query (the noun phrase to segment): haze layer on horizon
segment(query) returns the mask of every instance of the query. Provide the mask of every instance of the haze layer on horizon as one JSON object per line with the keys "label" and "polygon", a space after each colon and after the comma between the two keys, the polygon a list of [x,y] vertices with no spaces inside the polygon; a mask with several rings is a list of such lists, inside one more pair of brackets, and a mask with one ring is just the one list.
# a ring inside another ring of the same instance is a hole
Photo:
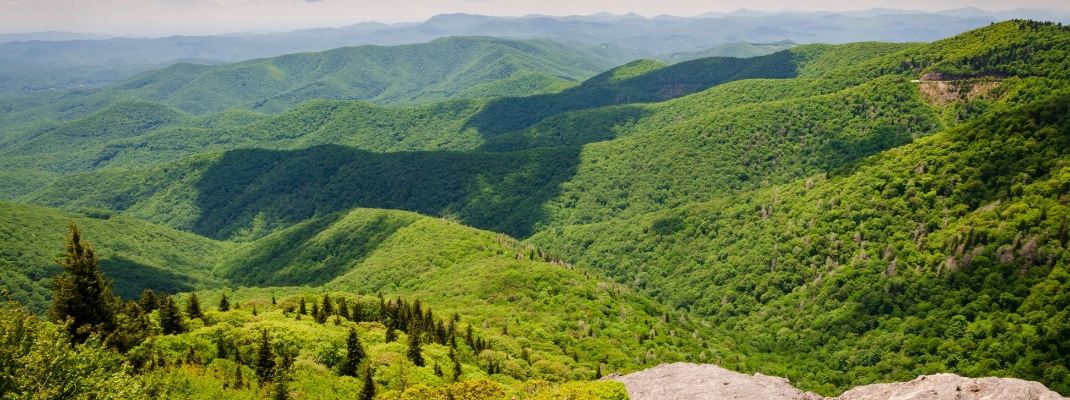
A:
{"label": "haze layer on horizon", "polygon": [[974,7],[990,11],[999,11],[1014,8],[1047,9],[1070,13],[1070,8],[1064,0],[1016,0],[1013,4],[1000,0],[829,0],[807,1],[772,0],[664,0],[656,2],[641,0],[269,0],[0,0],[0,33],[59,31],[97,33],[124,36],[205,35],[257,31],[287,31],[306,28],[337,27],[368,21],[389,23],[422,21],[436,14],[465,13],[498,16],[519,16],[534,14],[561,16],[594,14],[600,12],[623,14],[633,12],[646,17],[661,15],[692,16],[712,12],[730,12],[741,9],[772,11],[792,10],[803,11],[846,11],[876,8],[889,8],[932,12],[955,8]]}

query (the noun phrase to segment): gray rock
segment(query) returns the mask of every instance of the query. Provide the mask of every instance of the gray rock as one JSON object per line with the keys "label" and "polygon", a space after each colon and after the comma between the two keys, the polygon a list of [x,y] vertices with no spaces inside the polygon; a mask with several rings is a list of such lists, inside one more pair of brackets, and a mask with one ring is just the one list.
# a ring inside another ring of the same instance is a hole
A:
{"label": "gray rock", "polygon": [[867,385],[853,388],[835,399],[838,400],[976,400],[1061,400],[1065,398],[1047,388],[1042,383],[1010,378],[967,378],[952,374],[938,374],[919,377],[909,382]]}
{"label": "gray rock", "polygon": [[835,398],[826,398],[816,394],[802,391],[792,386],[788,379],[763,375],[759,373],[748,375],[707,364],[674,363],[660,365],[656,367],[626,375],[614,373],[601,379],[623,382],[632,400],[674,400],[678,399],[711,400],[937,400],[1060,400],[1067,399],[1048,389],[1041,383],[1010,378],[967,378],[952,374],[941,374],[922,376],[909,382],[866,385],[854,388]]}
{"label": "gray rock", "polygon": [[602,379],[616,380],[624,383],[631,400],[717,400],[726,399],[749,400],[824,400],[822,396],[802,391],[791,386],[788,379],[757,374],[751,376],[728,370],[715,365],[705,364],[675,363],[660,365],[656,367],[626,375],[612,374]]}

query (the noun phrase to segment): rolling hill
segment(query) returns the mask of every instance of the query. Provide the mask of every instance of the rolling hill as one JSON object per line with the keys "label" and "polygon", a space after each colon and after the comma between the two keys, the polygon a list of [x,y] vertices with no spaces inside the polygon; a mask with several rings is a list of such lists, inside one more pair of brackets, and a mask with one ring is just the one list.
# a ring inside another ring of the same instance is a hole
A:
{"label": "rolling hill", "polygon": [[0,203],[0,244],[0,258],[11,267],[5,267],[0,286],[35,312],[44,312],[51,296],[49,289],[52,275],[59,273],[63,268],[53,260],[63,249],[63,242],[68,220],[75,220],[84,230],[94,232],[92,243],[98,251],[101,269],[108,278],[116,281],[114,293],[127,299],[136,299],[144,289],[173,293],[218,286],[221,282],[211,273],[218,256],[228,245],[184,232],[154,225],[106,211],[86,209],[79,212],[64,212],[53,209],[7,203]]}
{"label": "rolling hill", "polygon": [[316,53],[300,53],[222,65],[178,63],[159,70],[149,71],[102,88],[70,91],[51,91],[0,96],[1,141],[55,127],[56,121],[69,121],[90,115],[118,102],[145,101],[166,104],[188,113],[202,115],[236,108],[276,114],[310,99],[363,100],[379,104],[425,104],[452,98],[490,97],[555,92],[633,58],[615,49],[543,40],[512,40],[482,37],[450,37],[426,43],[392,47],[372,46],[347,47]]}
{"label": "rolling hill", "polygon": [[602,271],[672,305],[714,317],[719,325],[732,327],[739,338],[752,337],[755,348],[779,357],[777,373],[807,380],[802,387],[827,393],[865,379],[908,380],[922,371],[947,370],[974,376],[1018,376],[1041,381],[1058,392],[1070,389],[1064,377],[1047,372],[1066,365],[1064,305],[1066,222],[1062,179],[1070,121],[1066,120],[1067,95],[997,113],[832,171],[777,185],[629,219],[541,232],[530,241],[563,253],[583,268]]}
{"label": "rolling hill", "polygon": [[[450,347],[463,354],[462,377],[487,378],[520,395],[531,378],[554,382],[589,379],[606,369],[628,371],[670,360],[700,360],[738,371],[786,376],[801,388],[832,396],[852,386],[942,372],[1034,379],[1063,394],[1070,393],[1070,324],[1067,312],[1067,226],[1070,77],[1066,75],[1070,28],[1031,21],[1006,21],[934,43],[807,45],[748,59],[708,58],[667,65],[651,60],[634,61],[557,92],[524,97],[450,101],[404,109],[338,100],[312,100],[273,117],[245,110],[199,115],[151,102],[126,102],[29,134],[6,137],[4,173],[30,183],[55,179],[16,201],[66,210],[6,205],[17,222],[44,214],[60,225],[68,216],[94,215],[96,228],[148,233],[156,241],[187,241],[198,244],[141,256],[146,265],[195,251],[211,268],[179,263],[172,271],[193,277],[207,305],[225,294],[246,304],[240,311],[213,312],[182,335],[161,335],[138,351],[161,352],[177,366],[153,369],[149,379],[179,395],[220,392],[262,332],[269,331],[280,352],[299,348],[294,384],[303,391],[334,390],[351,395],[367,385],[338,376],[346,328],[353,327],[373,346],[376,385],[406,392],[404,347],[385,339],[388,324],[408,335],[415,326],[381,314],[395,305],[368,294],[377,292],[434,305],[436,314],[478,329],[492,346],[427,344],[428,358],[445,364]],[[369,321],[296,317],[297,305],[326,295],[382,305]],[[8,270],[29,271],[44,245],[20,227],[31,223],[12,222],[1,261]],[[2,275],[36,302],[45,296],[39,274]],[[447,384],[432,366],[411,367],[417,381],[440,389]],[[64,155],[64,139],[81,149]],[[141,239],[119,235],[115,243]]]}
{"label": "rolling hill", "polygon": [[[445,220],[400,211],[355,209],[313,219],[253,242],[238,244],[215,241],[99,211],[87,210],[80,214],[0,202],[4,222],[4,286],[14,298],[39,309],[48,301],[47,276],[55,271],[46,255],[62,249],[66,218],[76,219],[84,234],[100,252],[102,272],[113,280],[115,292],[130,300],[149,287],[163,294],[197,289],[209,315],[188,322],[189,333],[158,335],[158,340],[143,344],[163,357],[181,357],[192,347],[206,372],[218,364],[235,367],[226,348],[249,353],[252,334],[267,328],[274,336],[290,338],[293,349],[317,354],[313,365],[296,365],[299,385],[317,385],[325,380],[353,387],[345,378],[315,373],[322,368],[337,369],[340,360],[335,353],[349,328],[358,328],[374,360],[384,353],[405,351],[384,338],[385,310],[374,308],[383,298],[358,293],[380,293],[396,306],[395,298],[434,308],[438,316],[454,316],[448,326],[455,327],[465,381],[487,377],[516,391],[530,379],[557,382],[585,380],[604,369],[632,371],[660,361],[697,360],[728,344],[706,342],[712,333],[709,327],[624,290],[622,286],[572,268],[539,249],[500,234],[477,230]],[[293,320],[299,299],[317,304],[325,292],[337,299],[364,302],[364,324],[340,320],[332,324],[317,323],[315,313]],[[446,340],[429,337],[425,348],[429,358],[448,368]],[[429,364],[411,367],[414,381],[442,385]],[[216,387],[231,378],[209,373],[193,373],[188,376]],[[231,312],[213,310],[224,292],[235,306]],[[384,376],[381,386],[396,389],[399,384]],[[133,349],[129,361],[140,369],[137,353],[143,350]],[[474,329],[479,348],[462,333]],[[160,390],[181,390],[171,383],[159,382]],[[387,375],[390,363],[371,361]],[[233,341],[217,346],[221,334]],[[202,388],[194,396],[212,396]],[[46,277],[36,282],[29,281],[42,273]],[[412,326],[398,328],[411,334]]]}
{"label": "rolling hill", "polygon": [[[521,131],[547,117],[566,114],[542,126],[552,129],[561,118],[566,118],[565,124],[572,124],[570,112],[617,104],[648,103],[682,96],[731,82],[753,78],[813,78],[837,67],[896,51],[908,45],[867,43],[837,46],[807,45],[773,55],[748,59],[728,58],[708,58],[667,66],[648,60],[634,62],[599,75],[555,94],[503,98],[494,100],[459,100],[407,108],[385,107],[345,101],[308,101],[268,120],[256,121],[264,116],[237,109],[196,117],[162,104],[140,101],[118,102],[83,118],[37,128],[0,140],[0,166],[17,169],[41,169],[64,174],[108,167],[130,168],[153,165],[196,153],[247,147],[288,150],[328,144],[344,145],[377,152],[447,150],[515,150],[534,147],[579,145],[612,137],[572,134],[572,141],[543,143],[524,139],[530,132],[516,132],[504,138],[495,137],[513,131]],[[595,121],[582,123],[590,130],[623,123],[619,118],[632,119],[660,111],[662,105],[634,109],[605,119],[602,111],[594,111]],[[685,106],[669,107],[695,109],[700,101],[692,101]],[[706,99],[738,98],[707,93]],[[797,92],[810,94],[800,82],[794,86]],[[509,85],[509,78],[490,85]],[[757,89],[747,95],[758,95]]]}

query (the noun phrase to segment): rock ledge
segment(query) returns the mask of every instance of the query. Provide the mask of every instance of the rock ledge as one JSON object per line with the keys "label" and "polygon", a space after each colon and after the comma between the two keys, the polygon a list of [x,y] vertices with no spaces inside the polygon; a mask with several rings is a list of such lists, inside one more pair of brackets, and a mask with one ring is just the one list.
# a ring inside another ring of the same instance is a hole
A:
{"label": "rock ledge", "polygon": [[828,398],[809,392],[804,392],[792,386],[788,379],[759,374],[746,375],[709,364],[674,363],[662,365],[627,375],[613,374],[606,376],[602,380],[615,380],[624,383],[632,400],[800,400],[1066,400],[1040,383],[1010,378],[967,378],[952,374],[941,374],[922,376],[908,382],[866,385],[854,388],[835,398]]}

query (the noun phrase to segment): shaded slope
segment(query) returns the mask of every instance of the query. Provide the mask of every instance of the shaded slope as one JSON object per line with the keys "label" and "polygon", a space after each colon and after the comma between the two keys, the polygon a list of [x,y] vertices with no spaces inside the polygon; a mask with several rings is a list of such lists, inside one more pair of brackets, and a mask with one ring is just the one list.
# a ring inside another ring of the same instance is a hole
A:
{"label": "shaded slope", "polygon": [[801,75],[819,75],[837,62],[823,60],[834,59],[857,61],[840,55],[837,50],[848,50],[844,54],[862,55],[862,59],[874,58],[900,49],[908,45],[839,46],[812,45],[802,46],[761,57],[747,58],[715,57],[693,60],[668,66],[649,60],[639,60],[603,73],[585,81],[579,86],[554,94],[516,98],[503,98],[491,101],[484,110],[468,121],[467,125],[475,128],[488,139],[501,134],[526,128],[548,117],[570,111],[620,104],[654,102],[666,100],[705,90],[711,87],[736,80],[763,78],[794,78]]}
{"label": "shaded slope", "polygon": [[430,215],[451,215],[468,224],[522,236],[530,234],[535,223],[544,216],[541,204],[556,195],[558,186],[574,173],[580,148],[553,148],[514,153],[407,152],[378,154],[337,146],[319,146],[296,151],[236,150],[221,154],[200,155],[156,167],[130,171],[105,170],[66,177],[26,198],[31,203],[69,208],[94,207],[116,210],[151,221],[216,238],[257,237],[312,217],[359,206],[408,210]]}
{"label": "shaded slope", "polygon": [[136,299],[146,287],[167,294],[214,286],[219,282],[211,272],[219,251],[226,249],[225,245],[205,238],[99,210],[88,210],[78,213],[45,208],[0,202],[0,258],[6,264],[0,286],[10,291],[16,299],[25,302],[33,311],[40,312],[46,308],[51,294],[49,287],[52,275],[63,270],[53,259],[62,251],[68,220],[75,220],[97,250],[101,269],[107,278],[115,280],[114,293],[126,299]]}
{"label": "shaded slope", "polygon": [[[214,238],[257,237],[308,218],[358,206],[407,210],[435,216],[449,215],[469,225],[522,237],[532,234],[538,226],[559,226],[625,216],[712,198],[726,191],[754,187],[764,180],[785,181],[911,141],[913,134],[921,134],[941,125],[927,106],[918,99],[913,83],[883,80],[839,94],[726,108],[722,112],[681,120],[639,135],[585,147],[556,147],[507,153],[407,152],[379,154],[329,145],[294,151],[234,150],[219,156],[198,156],[153,168],[131,171],[105,171],[67,177],[25,198],[28,202],[71,209],[94,207],[110,209]],[[695,127],[702,127],[704,135],[694,135]],[[626,185],[618,179],[629,175]]]}
{"label": "shaded slope", "polygon": [[[839,46],[803,46],[795,53],[786,53],[758,64],[740,59],[708,59],[692,61],[685,66],[666,67],[650,60],[633,63],[588,80],[583,85],[561,95],[527,97],[509,101],[546,103],[547,108],[541,110],[517,109],[502,113],[500,101],[461,100],[411,108],[389,108],[354,102],[317,100],[307,102],[269,120],[257,122],[263,115],[236,109],[197,118],[160,104],[150,103],[121,103],[81,119],[31,130],[24,134],[11,136],[5,142],[8,148],[0,152],[5,166],[17,168],[41,168],[65,174],[107,167],[130,168],[157,164],[194,153],[248,147],[279,149],[296,149],[322,144],[340,144],[373,151],[470,150],[483,146],[483,140],[510,128],[515,121],[515,112],[521,112],[525,118],[539,118],[539,112],[555,113],[575,108],[590,110],[601,105],[608,96],[616,98],[615,102],[648,101],[685,94],[722,81],[746,77],[750,70],[772,70],[802,63],[804,73],[811,75],[845,62],[880,54],[903,45],[860,44]],[[537,140],[511,144],[491,143],[483,148],[496,151],[560,145],[577,145],[613,138],[602,135],[569,135],[567,139],[544,144]],[[571,127],[612,127],[625,123],[619,116],[603,117],[599,110],[581,118],[589,121],[589,115],[598,115],[592,125],[586,122]],[[78,147],[75,152],[57,150],[56,141],[74,140]],[[511,85],[512,79],[493,81],[492,86]],[[551,119],[540,125],[563,129]],[[623,118],[632,119],[647,115],[628,112]],[[177,117],[157,115],[164,111],[181,114]],[[109,118],[115,119],[115,126],[101,126]],[[124,128],[130,121],[137,121],[141,126]],[[802,93],[806,85],[797,83],[795,91]],[[161,75],[178,80],[188,79],[179,75]],[[204,73],[200,67],[193,67],[195,76]],[[701,101],[693,102],[687,107],[701,107]],[[707,94],[706,98],[717,98],[719,94]],[[487,86],[472,87],[478,92]]]}
{"label": "shaded slope", "polygon": [[828,178],[819,176],[631,219],[540,233],[531,241],[568,254],[580,266],[602,271],[676,307],[682,307],[710,317],[754,349],[751,355],[766,361],[738,363],[738,368],[791,376],[805,389],[830,394],[870,380],[908,380],[919,374],[946,371],[975,376],[1012,376],[1041,382],[1062,394],[1070,391],[1066,375],[1053,373],[1067,368],[1066,275],[1065,168],[1070,130],[1066,109],[1070,101],[1066,94],[992,115],[837,170]]}

